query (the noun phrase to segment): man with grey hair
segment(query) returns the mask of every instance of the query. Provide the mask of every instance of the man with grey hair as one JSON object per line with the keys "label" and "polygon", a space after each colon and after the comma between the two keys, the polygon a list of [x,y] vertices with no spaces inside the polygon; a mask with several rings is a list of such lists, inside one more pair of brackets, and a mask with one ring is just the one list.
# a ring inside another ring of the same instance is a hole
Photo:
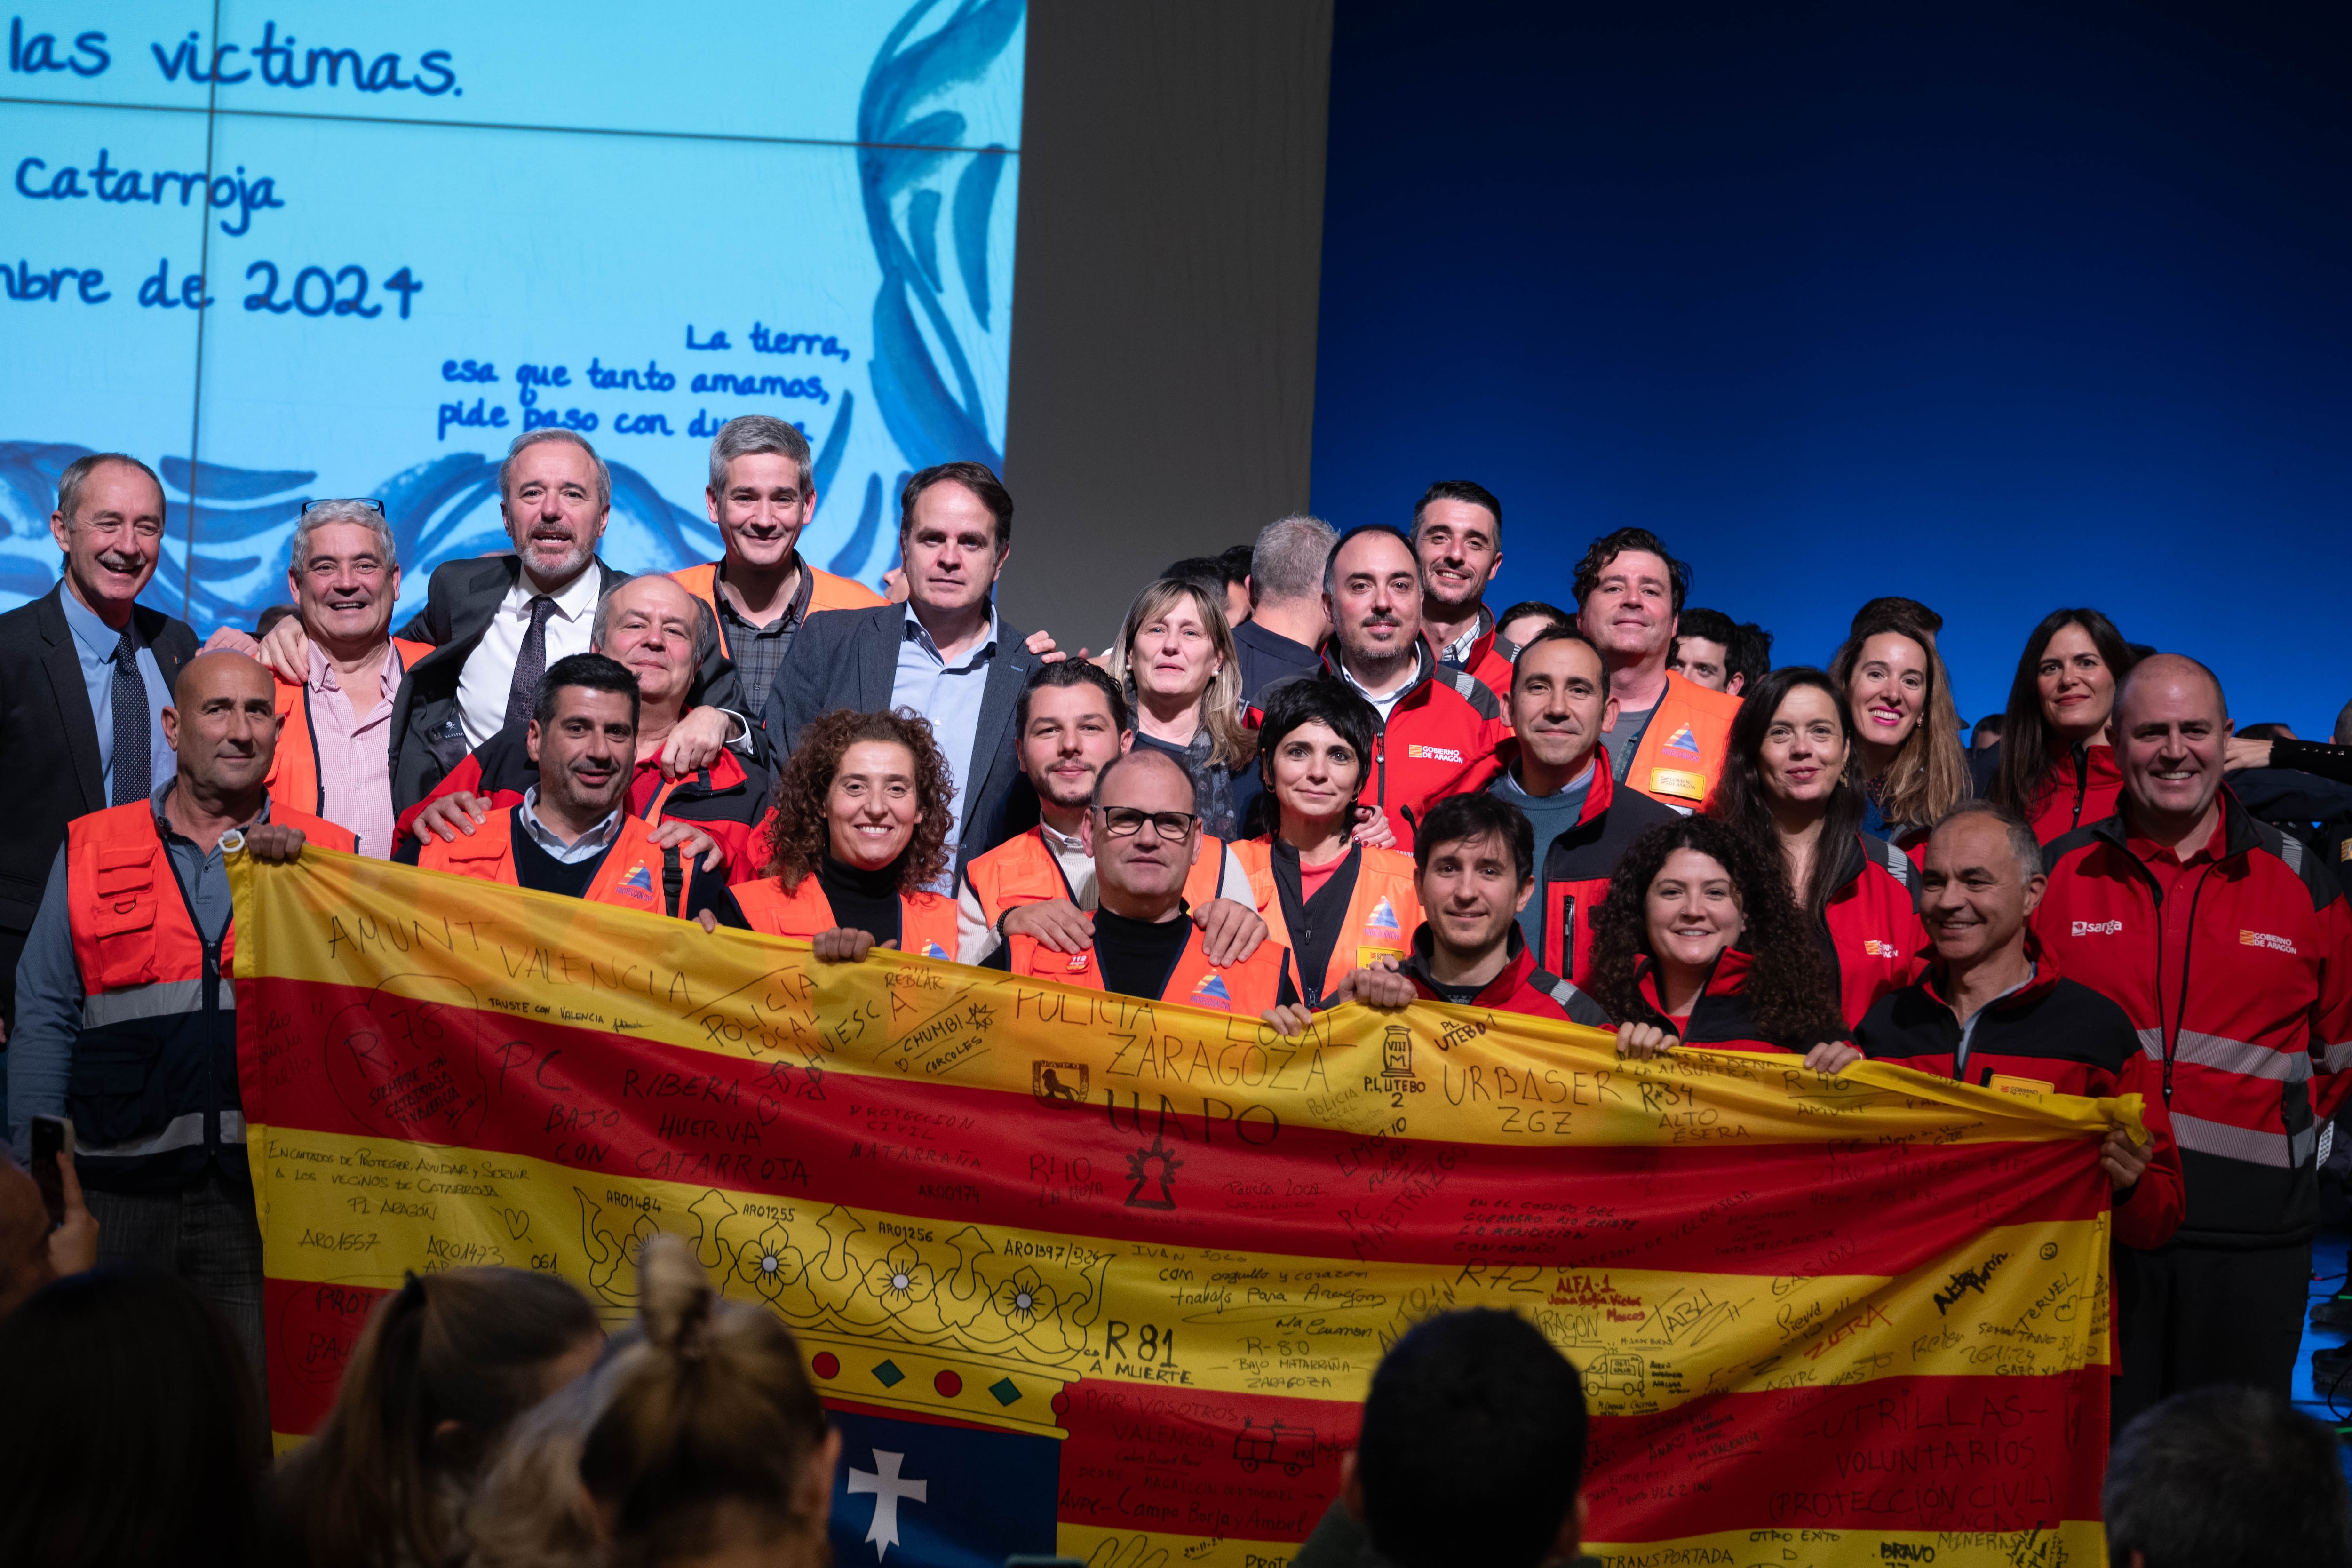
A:
{"label": "man with grey hair", "polygon": [[[425,607],[401,629],[400,637],[433,648],[408,668],[394,700],[389,732],[393,805],[403,811],[421,801],[471,751],[512,723],[528,721],[546,668],[562,657],[589,650],[596,603],[625,575],[606,565],[595,553],[610,515],[610,471],[584,437],[567,429],[538,429],[516,437],[499,468],[500,508],[514,552],[444,562],[432,572]],[[698,706],[670,736],[660,762],[672,777],[681,777],[707,766],[726,745],[751,743],[735,673],[713,636],[702,652]],[[310,668],[308,633],[291,619],[274,627],[263,643],[262,659],[280,680],[304,680]]]}
{"label": "man with grey hair", "polygon": [[722,536],[723,559],[670,574],[711,608],[723,650],[736,666],[747,714],[763,714],[767,697],[797,629],[808,615],[831,609],[878,607],[887,601],[860,583],[816,568],[801,558],[796,545],[816,505],[809,443],[797,426],[770,415],[744,415],[727,421],[711,442],[706,500],[710,520]]}
{"label": "man with grey hair", "polygon": [[1320,647],[1330,629],[1322,593],[1325,565],[1338,534],[1329,523],[1310,516],[1295,514],[1267,525],[1257,537],[1250,563],[1251,617],[1232,630],[1239,655],[1243,702],[1256,703],[1269,686],[1294,676],[1311,674],[1320,667]]}
{"label": "man with grey hair", "polygon": [[164,496],[158,478],[142,461],[123,453],[97,453],[78,458],[62,469],[49,529],[63,555],[61,579],[48,593],[0,616],[0,751],[11,773],[10,832],[0,836],[0,1032],[15,1024],[15,971],[69,820],[110,805],[145,799],[152,785],[171,777],[176,764],[160,720],[179,671],[197,652],[195,635],[184,623],[136,601],[158,569],[164,522]]}
{"label": "man with grey hair", "polygon": [[[282,729],[268,790],[274,802],[341,826],[355,834],[359,854],[387,859],[394,843],[388,731],[404,672],[434,651],[430,644],[392,637],[389,625],[402,582],[395,541],[379,500],[332,498],[305,503],[290,543],[288,580],[294,605],[293,623],[304,638],[306,668],[299,680],[272,673]],[[263,643],[224,627],[208,644],[262,658]]]}
{"label": "man with grey hair", "polygon": [[1856,1031],[1855,1043],[1868,1058],[2034,1100],[2055,1092],[2105,1099],[2134,1093],[2143,1096],[2146,1142],[2121,1126],[2111,1128],[2099,1149],[2100,1165],[2114,1191],[2115,1235],[2128,1247],[2158,1247],[2179,1227],[2184,1206],[2181,1170],[2158,1073],[2122,1008],[2090,988],[2061,974],[2029,923],[2047,888],[2040,848],[2025,824],[1990,803],[1970,800],[1951,811],[1934,827],[1924,847],[1921,912],[1935,953],[1929,971],[1912,985],[1879,998]]}
{"label": "man with grey hair", "polygon": [[2136,1028],[2179,1137],[2188,1184],[2188,1213],[2171,1246],[2117,1251],[2118,1318],[2126,1352],[2112,1405],[2117,1426],[2168,1394],[2215,1383],[2244,1383],[2288,1395],[2298,1357],[2318,1209],[2315,1174],[2322,1132],[2352,1081],[2352,916],[2332,869],[2299,841],[2252,817],[2222,784],[2231,726],[2220,681],[2201,664],[2176,654],[2150,654],[2118,683],[2109,726],[2124,787],[2115,815],[2069,832],[2048,845],[2049,887],[2032,918],[2036,935],[2065,971],[2117,1004]]}

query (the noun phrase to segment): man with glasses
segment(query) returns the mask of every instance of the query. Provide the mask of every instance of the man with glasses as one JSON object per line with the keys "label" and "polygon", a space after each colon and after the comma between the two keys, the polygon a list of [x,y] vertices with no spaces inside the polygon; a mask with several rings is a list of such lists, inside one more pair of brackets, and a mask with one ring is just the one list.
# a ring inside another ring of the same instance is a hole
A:
{"label": "man with glasses", "polygon": [[1097,899],[1089,949],[1070,954],[1024,932],[1012,932],[986,963],[1025,977],[1055,980],[1073,986],[1263,1018],[1292,1037],[1305,1031],[1287,948],[1267,940],[1235,963],[1220,965],[1209,960],[1205,933],[1189,918],[1182,892],[1202,843],[1190,776],[1163,752],[1131,752],[1106,764],[1097,776],[1091,814]]}
{"label": "man with glasses", "polygon": [[0,1024],[14,1026],[16,966],[69,820],[112,805],[141,801],[175,771],[174,754],[163,737],[161,716],[179,671],[197,652],[190,626],[137,600],[157,570],[164,518],[164,494],[156,475],[134,457],[102,452],[76,459],[58,477],[57,508],[48,523],[64,558],[59,584],[33,602],[0,616],[0,755],[7,758],[12,780],[8,834],[0,835]]}

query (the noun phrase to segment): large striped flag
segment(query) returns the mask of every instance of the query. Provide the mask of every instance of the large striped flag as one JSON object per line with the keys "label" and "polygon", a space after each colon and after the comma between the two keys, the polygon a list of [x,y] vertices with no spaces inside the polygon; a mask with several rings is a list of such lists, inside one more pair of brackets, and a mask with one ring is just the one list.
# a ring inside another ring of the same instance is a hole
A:
{"label": "large striped flag", "polygon": [[2104,1560],[2096,1498],[2107,1445],[2108,1193],[2094,1151],[2109,1119],[2137,1123],[2138,1102],[2015,1098],[1866,1064],[1830,1079],[1787,1059],[1696,1053],[1628,1064],[1594,1032],[1463,1008],[1334,1012],[1296,1043],[1232,1014],[1157,1005],[886,952],[860,964],[817,964],[805,947],[311,850],[288,868],[234,858],[240,1060],[265,1243],[271,1407],[281,1444],[316,1426],[370,1305],[408,1270],[496,1263],[562,1274],[620,1321],[635,1308],[637,1249],[656,1230],[686,1237],[730,1299],[768,1307],[793,1327],[846,1441],[834,1531],[841,1563],[995,1564],[1010,1552],[1244,1568],[1286,1562],[1332,1499],[1372,1367],[1412,1321],[1452,1307],[1504,1306],[1528,1317],[1583,1370],[1592,1411],[1591,1550],[1612,1564],[2089,1564]]}

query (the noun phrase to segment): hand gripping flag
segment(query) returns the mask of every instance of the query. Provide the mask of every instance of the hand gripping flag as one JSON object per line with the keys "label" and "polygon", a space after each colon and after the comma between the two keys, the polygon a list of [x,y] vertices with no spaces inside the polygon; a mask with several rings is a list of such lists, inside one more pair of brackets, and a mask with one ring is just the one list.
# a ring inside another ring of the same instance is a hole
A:
{"label": "hand gripping flag", "polygon": [[1103,994],[884,952],[859,964],[817,964],[806,946],[312,850],[290,867],[234,857],[240,1071],[264,1240],[270,1406],[281,1446],[316,1427],[369,1307],[407,1270],[499,1263],[564,1275],[620,1322],[635,1310],[637,1250],[658,1229],[686,1237],[729,1299],[774,1311],[793,1328],[845,1440],[833,1542],[840,1563],[994,1563],[1012,1552],[1231,1565],[1288,1560],[1335,1494],[1370,1371],[1414,1321],[1455,1307],[1500,1306],[1526,1315],[1583,1370],[1592,1414],[1590,1550],[1613,1564],[2088,1564],[2105,1557],[2096,1510],[2107,1426],[2109,1191],[2095,1150],[2109,1122],[2137,1125],[2137,1100],[2021,1100],[1868,1063],[1827,1079],[1790,1059],[1689,1052],[1625,1063],[1596,1032],[1472,1008],[1339,1009],[1293,1042],[1244,1016]]}

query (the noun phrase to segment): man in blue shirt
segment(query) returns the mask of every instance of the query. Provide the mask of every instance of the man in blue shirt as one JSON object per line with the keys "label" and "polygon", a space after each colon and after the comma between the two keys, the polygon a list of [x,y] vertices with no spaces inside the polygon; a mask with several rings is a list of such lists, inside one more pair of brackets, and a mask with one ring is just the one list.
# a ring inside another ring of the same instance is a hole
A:
{"label": "man in blue shirt", "polygon": [[68,821],[112,805],[142,800],[173,773],[174,757],[163,739],[160,717],[182,666],[195,655],[197,639],[185,623],[136,602],[157,570],[165,520],[161,480],[143,462],[122,453],[100,453],[79,458],[62,471],[50,529],[64,556],[61,581],[49,594],[0,616],[0,760],[10,780],[9,832],[0,836],[0,1024],[15,1025],[15,971]]}

